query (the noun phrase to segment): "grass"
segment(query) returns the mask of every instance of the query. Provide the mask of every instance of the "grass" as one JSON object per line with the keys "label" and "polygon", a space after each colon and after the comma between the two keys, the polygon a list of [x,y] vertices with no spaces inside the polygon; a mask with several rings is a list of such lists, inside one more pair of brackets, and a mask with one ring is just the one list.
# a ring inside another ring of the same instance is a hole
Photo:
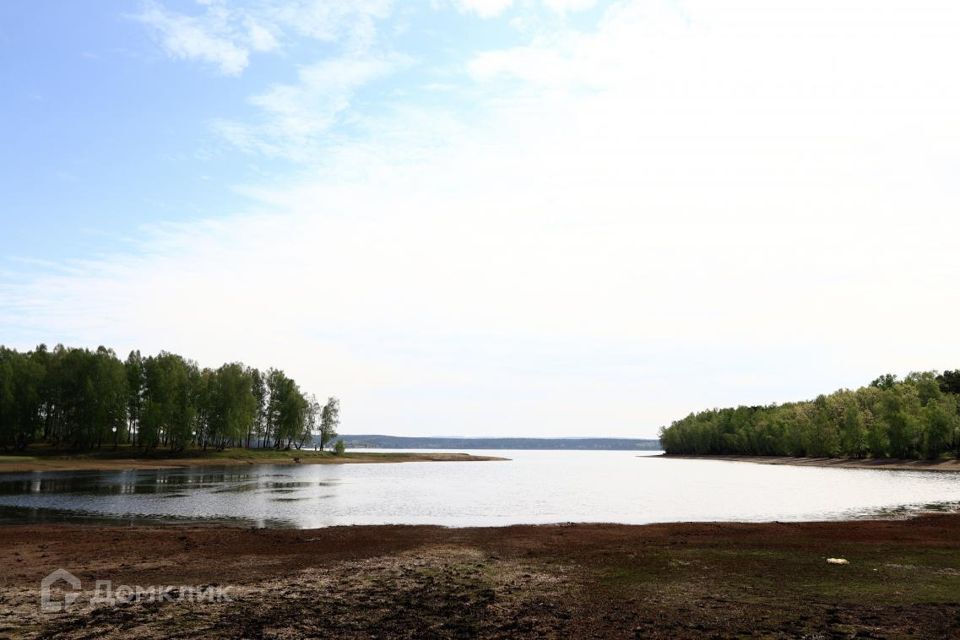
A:
{"label": "grass", "polygon": [[760,595],[777,594],[783,598],[800,598],[863,604],[913,604],[955,602],[960,594],[960,559],[953,549],[892,550],[882,545],[852,545],[848,543],[835,554],[850,560],[850,564],[843,566],[827,565],[824,554],[810,550],[733,548],[722,549],[697,547],[671,550],[669,555],[661,552],[643,553],[632,559],[621,558],[614,564],[597,568],[596,579],[602,587],[620,595],[631,593],[668,592],[690,588],[693,583],[704,593],[720,593],[746,603]]}

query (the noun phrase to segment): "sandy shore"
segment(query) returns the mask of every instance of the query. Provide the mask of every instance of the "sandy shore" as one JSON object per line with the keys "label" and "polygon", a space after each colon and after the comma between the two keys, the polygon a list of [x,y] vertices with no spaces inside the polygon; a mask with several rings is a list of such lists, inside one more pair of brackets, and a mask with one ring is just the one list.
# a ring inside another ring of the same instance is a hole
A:
{"label": "sandy shore", "polygon": [[806,458],[771,456],[749,456],[715,455],[706,456],[690,455],[663,454],[659,456],[653,456],[649,458],[692,459],[717,460],[754,463],[761,464],[861,469],[873,469],[925,471],[960,472],[960,460],[954,459],[937,461],[894,459],[815,458]]}
{"label": "sandy shore", "polygon": [[[561,525],[455,529],[425,526],[338,527],[315,530],[264,530],[202,526],[11,525],[0,529],[4,544],[0,548],[0,636],[39,638],[300,638],[672,638],[943,638],[960,636],[960,515],[928,515],[911,520],[781,524]],[[231,602],[155,601],[148,598],[112,606],[89,606],[97,579],[145,589],[172,585],[225,587]],[[53,614],[39,612],[40,579],[60,567],[81,579],[81,594],[70,611]],[[849,565],[828,565],[827,557],[845,557]]]}
{"label": "sandy shore", "polygon": [[158,469],[186,467],[255,464],[360,464],[379,463],[473,461],[502,461],[508,459],[494,456],[479,456],[456,452],[420,453],[381,453],[349,452],[341,456],[308,452],[283,452],[283,455],[269,456],[228,455],[203,457],[163,458],[110,458],[58,456],[0,456],[0,473],[48,471],[65,471],[94,470],[115,471],[135,469]]}

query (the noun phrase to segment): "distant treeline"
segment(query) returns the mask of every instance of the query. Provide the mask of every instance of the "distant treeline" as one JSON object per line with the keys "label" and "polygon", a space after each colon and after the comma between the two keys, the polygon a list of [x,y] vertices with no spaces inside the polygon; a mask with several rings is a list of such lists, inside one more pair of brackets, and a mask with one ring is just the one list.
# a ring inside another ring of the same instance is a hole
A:
{"label": "distant treeline", "polygon": [[304,394],[295,381],[276,368],[263,371],[232,362],[216,369],[200,368],[197,363],[170,352],[144,357],[135,350],[122,362],[112,350],[100,346],[96,351],[58,346],[51,350],[41,344],[35,350],[23,353],[0,346],[0,449],[23,449],[32,443],[45,443],[54,447],[84,450],[126,444],[148,451],[163,447],[175,452],[194,446],[205,448],[254,447],[299,448],[316,434],[321,448],[333,439],[339,419],[339,401],[333,397],[322,407],[313,396]]}
{"label": "distant treeline", "polygon": [[776,405],[714,409],[692,414],[661,430],[661,441],[666,452],[677,454],[721,454],[822,457],[826,456],[916,458],[938,459],[946,455],[960,457],[960,370],[939,373],[933,372],[912,373],[902,380],[890,374],[879,377],[868,386],[853,391],[845,389],[807,401]]}
{"label": "distant treeline", "polygon": [[342,435],[345,445],[350,448],[438,449],[498,449],[533,450],[659,450],[660,446],[659,441],[654,439],[599,438],[586,437],[582,438],[513,438],[509,437],[497,438],[390,436],[382,435]]}

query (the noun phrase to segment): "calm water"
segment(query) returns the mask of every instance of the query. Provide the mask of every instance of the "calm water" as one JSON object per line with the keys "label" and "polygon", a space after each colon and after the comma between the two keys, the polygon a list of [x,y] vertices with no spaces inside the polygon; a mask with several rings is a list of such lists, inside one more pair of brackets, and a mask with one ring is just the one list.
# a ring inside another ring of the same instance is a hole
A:
{"label": "calm water", "polygon": [[0,475],[0,517],[7,521],[87,517],[133,519],[219,519],[261,526],[315,527],[348,524],[423,523],[453,526],[500,525],[517,523],[592,522],[646,523],[674,521],[774,521],[853,518],[936,505],[950,509],[960,501],[960,474],[790,467],[716,461],[663,459],[638,452],[551,451],[473,452],[509,457],[511,461],[289,466],[267,465],[114,472],[52,472]]}

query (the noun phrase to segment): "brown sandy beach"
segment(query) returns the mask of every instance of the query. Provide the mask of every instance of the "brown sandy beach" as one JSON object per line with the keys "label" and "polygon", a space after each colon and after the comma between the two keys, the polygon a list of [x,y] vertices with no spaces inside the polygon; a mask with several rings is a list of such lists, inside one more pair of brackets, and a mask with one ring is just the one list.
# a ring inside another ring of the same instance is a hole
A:
{"label": "brown sandy beach", "polygon": [[849,458],[816,458],[776,456],[705,455],[691,455],[663,454],[659,456],[649,456],[650,459],[660,458],[717,460],[739,462],[747,462],[761,464],[841,468],[862,469],[881,469],[907,471],[929,471],[960,472],[960,459],[947,459],[934,461],[928,460],[923,460],[872,458],[863,459]]}
{"label": "brown sandy beach", "polygon": [[[452,529],[429,526],[366,526],[303,530],[273,530],[194,526],[11,525],[0,529],[4,543],[0,549],[0,636],[39,638],[137,637],[142,638],[371,638],[739,638],[960,638],[960,515],[928,515],[909,520],[813,523],[614,525],[591,524]],[[146,588],[155,585],[228,585],[232,603],[137,601],[91,609],[88,602],[97,580]],[[40,579],[60,567],[81,578],[83,593],[71,612],[45,615],[38,608]],[[847,566],[828,565],[828,556],[849,559]]]}

